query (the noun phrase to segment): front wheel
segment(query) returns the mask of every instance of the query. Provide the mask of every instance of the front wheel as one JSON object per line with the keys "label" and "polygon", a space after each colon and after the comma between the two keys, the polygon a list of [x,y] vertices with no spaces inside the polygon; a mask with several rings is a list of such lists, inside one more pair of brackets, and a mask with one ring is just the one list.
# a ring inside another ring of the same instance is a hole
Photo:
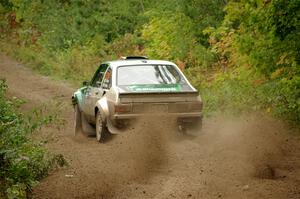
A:
{"label": "front wheel", "polygon": [[106,126],[104,121],[101,115],[100,111],[98,111],[96,115],[96,138],[98,142],[104,142],[104,138],[106,133]]}

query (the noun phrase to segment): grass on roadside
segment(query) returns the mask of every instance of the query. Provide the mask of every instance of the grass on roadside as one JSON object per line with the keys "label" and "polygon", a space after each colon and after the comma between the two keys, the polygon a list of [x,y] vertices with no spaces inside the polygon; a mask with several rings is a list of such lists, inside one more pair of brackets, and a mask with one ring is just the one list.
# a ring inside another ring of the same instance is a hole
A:
{"label": "grass on roadside", "polygon": [[4,80],[0,80],[0,85],[0,196],[11,199],[14,198],[27,198],[33,186],[37,184],[38,181],[47,175],[51,168],[56,165],[62,166],[67,163],[61,155],[55,155],[48,152],[44,147],[42,142],[34,142],[29,137],[33,135],[41,126],[52,122],[56,119],[51,115],[41,116],[37,110],[34,117],[29,118],[22,114],[18,113],[17,109],[20,104],[20,100],[15,99],[11,100],[7,99],[5,95],[7,90],[7,86]]}

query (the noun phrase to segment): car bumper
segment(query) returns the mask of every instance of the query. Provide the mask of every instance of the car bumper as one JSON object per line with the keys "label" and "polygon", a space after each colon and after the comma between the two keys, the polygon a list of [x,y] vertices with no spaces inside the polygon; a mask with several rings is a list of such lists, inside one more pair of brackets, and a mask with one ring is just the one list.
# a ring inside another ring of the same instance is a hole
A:
{"label": "car bumper", "polygon": [[181,118],[202,118],[202,112],[191,112],[187,113],[164,113],[148,114],[142,113],[144,114],[139,113],[133,114],[115,114],[112,119],[118,120],[121,119],[133,119],[141,117],[154,116],[172,117]]}

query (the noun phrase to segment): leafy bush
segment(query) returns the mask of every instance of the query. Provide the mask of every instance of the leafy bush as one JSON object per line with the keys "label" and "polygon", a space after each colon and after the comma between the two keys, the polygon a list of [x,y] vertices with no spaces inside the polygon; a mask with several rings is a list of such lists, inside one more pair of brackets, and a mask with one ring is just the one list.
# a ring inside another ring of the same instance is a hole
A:
{"label": "leafy bush", "polygon": [[59,161],[64,163],[62,155],[50,155],[47,151],[40,143],[35,143],[28,138],[29,135],[33,133],[33,131],[46,123],[51,122],[51,117],[45,117],[39,120],[29,120],[22,115],[16,112],[16,106],[21,103],[18,99],[13,101],[6,99],[5,94],[7,87],[4,81],[2,79],[0,82],[0,185],[0,191],[2,195],[6,195],[7,198],[26,198],[27,194],[38,181],[40,179],[45,176],[54,164]]}
{"label": "leafy bush", "polygon": [[[251,105],[251,102],[256,103],[260,110],[266,111],[287,119],[295,121],[299,121],[300,105],[300,64],[299,43],[300,29],[299,17],[300,1],[296,0],[284,1],[286,0],[258,1],[243,0],[241,1],[229,1],[225,8],[226,12],[225,18],[222,25],[216,29],[212,28],[205,30],[210,36],[211,50],[218,55],[218,67],[223,71],[217,75],[225,78],[224,84],[220,84],[217,78],[211,82],[212,87],[216,89],[217,95],[223,93],[218,98],[218,102],[213,106],[217,107],[223,104],[220,102],[225,99],[225,104],[230,104],[235,105],[231,108],[238,108],[235,102],[240,101],[245,107]],[[226,100],[225,90],[234,90],[230,99]],[[247,75],[241,75],[240,71],[247,71]],[[243,99],[251,99],[250,102],[246,101]],[[230,84],[233,80],[234,85]]]}

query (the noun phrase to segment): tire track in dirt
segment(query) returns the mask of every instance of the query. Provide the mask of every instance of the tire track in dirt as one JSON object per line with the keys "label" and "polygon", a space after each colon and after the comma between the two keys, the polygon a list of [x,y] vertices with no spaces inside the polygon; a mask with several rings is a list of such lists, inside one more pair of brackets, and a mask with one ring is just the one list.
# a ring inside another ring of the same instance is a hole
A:
{"label": "tire track in dirt", "polygon": [[[173,122],[165,118],[146,119],[138,121],[136,128],[124,134],[115,136],[111,140],[104,144],[97,143],[94,137],[73,137],[73,111],[70,101],[70,96],[75,89],[66,83],[55,81],[34,73],[6,56],[0,54],[0,78],[6,78],[9,88],[9,95],[24,99],[28,102],[21,107],[24,112],[38,105],[60,103],[61,116],[65,122],[64,127],[59,129],[49,126],[44,128],[38,135],[49,140],[47,147],[53,152],[63,154],[71,166],[55,170],[36,187],[33,192],[33,198],[195,198],[300,198],[300,142],[299,137],[291,135],[300,134],[299,131],[291,129],[284,123],[258,115],[236,118],[213,118],[205,121],[203,132],[196,137],[183,136],[172,130]],[[65,177],[69,175],[74,177]]]}

